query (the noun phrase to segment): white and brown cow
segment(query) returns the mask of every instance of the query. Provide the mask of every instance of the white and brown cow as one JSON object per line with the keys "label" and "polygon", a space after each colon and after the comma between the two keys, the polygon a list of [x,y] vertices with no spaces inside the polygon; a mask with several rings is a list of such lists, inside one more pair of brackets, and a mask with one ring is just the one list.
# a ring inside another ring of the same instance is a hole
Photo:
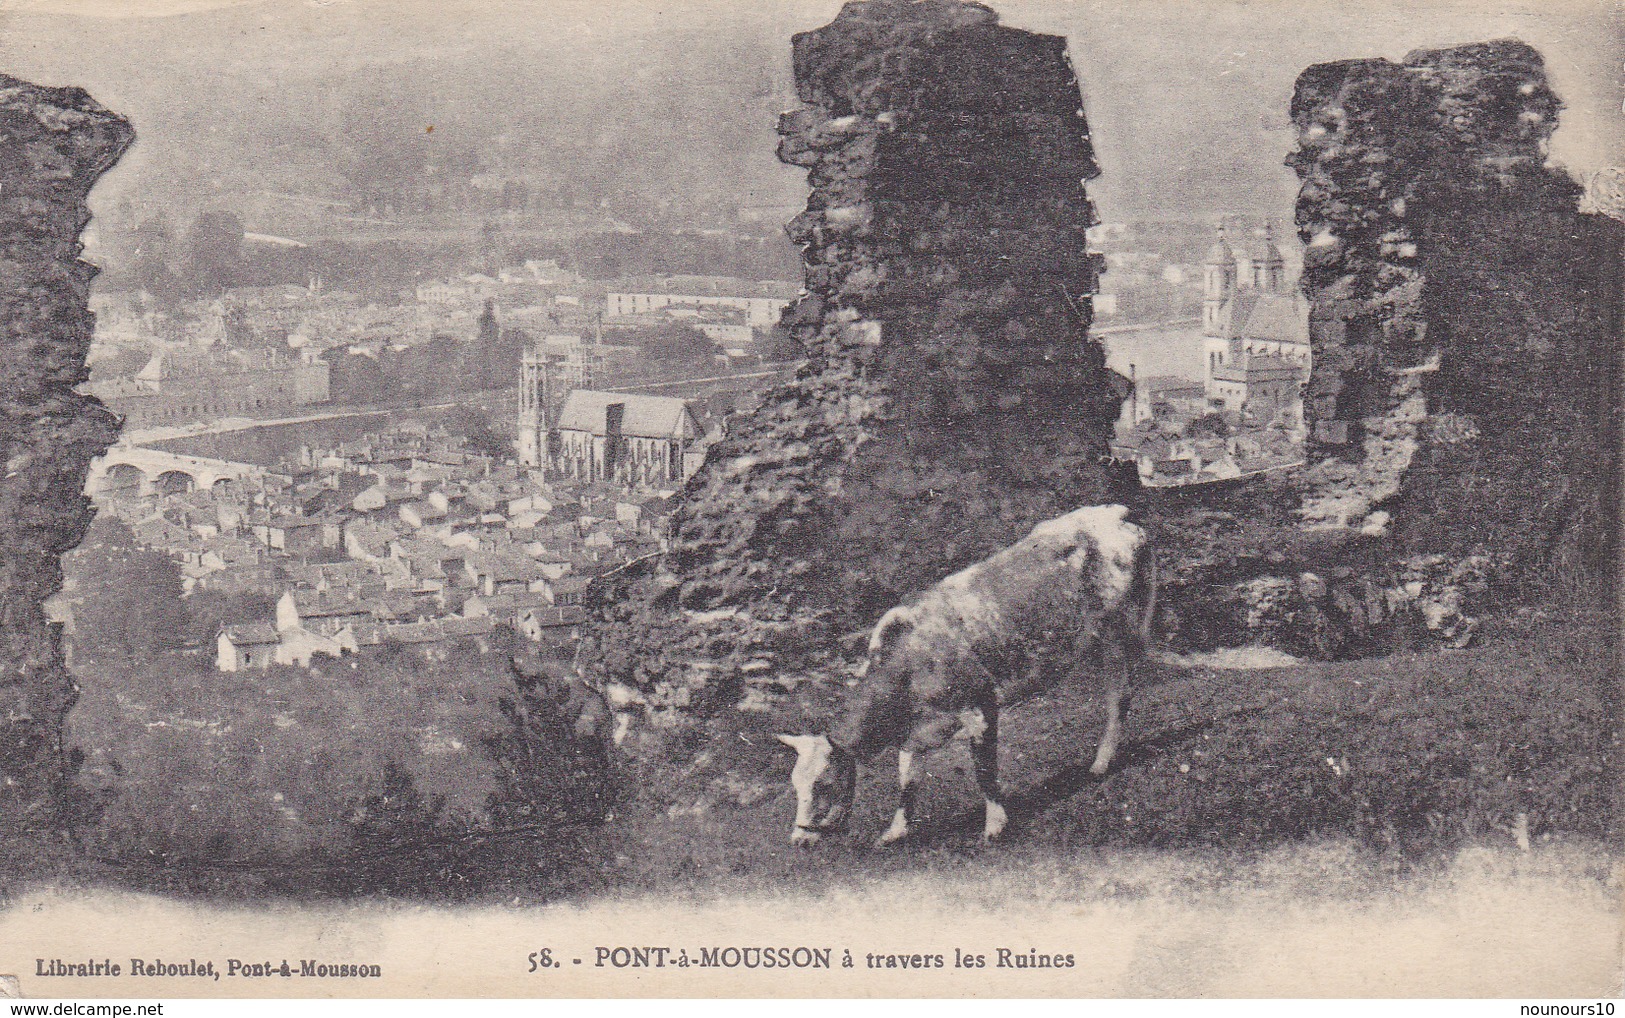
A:
{"label": "white and brown cow", "polygon": [[1155,565],[1143,529],[1125,520],[1123,505],[1085,507],[1040,524],[1022,541],[945,579],[907,604],[888,610],[874,628],[858,686],[849,692],[843,715],[828,735],[777,736],[799,754],[791,779],[798,799],[791,842],[806,845],[843,826],[852,808],[857,764],[893,747],[899,750],[900,805],[880,844],[894,843],[908,834],[917,760],[963,730],[970,736],[976,778],[986,804],[984,840],[996,839],[1007,823],[997,776],[998,709],[1039,691],[1050,677],[1078,678],[1097,661],[1105,674],[1107,723],[1090,772],[1105,774],[1120,739],[1124,706],[1147,645],[1156,594]]}

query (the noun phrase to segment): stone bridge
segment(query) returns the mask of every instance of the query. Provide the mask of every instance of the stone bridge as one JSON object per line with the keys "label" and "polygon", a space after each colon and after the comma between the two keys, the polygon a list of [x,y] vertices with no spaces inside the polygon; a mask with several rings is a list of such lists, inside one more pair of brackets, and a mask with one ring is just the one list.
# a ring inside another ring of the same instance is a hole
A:
{"label": "stone bridge", "polygon": [[211,489],[220,483],[262,479],[268,470],[257,465],[172,453],[144,447],[119,445],[114,447],[92,464],[86,487],[87,495],[133,490],[138,495],[170,494],[203,488]]}

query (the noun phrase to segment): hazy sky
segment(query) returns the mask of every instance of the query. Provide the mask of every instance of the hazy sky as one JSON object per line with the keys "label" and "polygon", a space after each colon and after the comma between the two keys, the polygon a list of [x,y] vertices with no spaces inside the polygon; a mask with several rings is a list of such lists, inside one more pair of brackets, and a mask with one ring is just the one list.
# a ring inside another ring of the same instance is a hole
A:
{"label": "hazy sky", "polygon": [[[746,203],[794,203],[806,194],[801,173],[774,160],[774,109],[789,105],[789,34],[826,23],[840,7],[830,0],[629,2],[416,0],[0,0],[0,69],[35,81],[80,85],[137,124],[138,147],[104,184],[97,198],[205,186],[209,179],[264,166],[319,187],[332,151],[347,139],[322,96],[363,75],[376,77],[382,101],[432,109],[558,141],[564,151],[627,164],[627,187],[720,187]],[[1566,109],[1552,157],[1584,176],[1625,153],[1625,20],[1612,0],[1344,0],[1308,3],[1283,0],[1006,0],[994,4],[1005,24],[1064,35],[1079,73],[1103,176],[1090,186],[1104,219],[1211,217],[1229,211],[1289,217],[1296,182],[1280,163],[1293,144],[1286,111],[1294,77],[1309,63],[1351,57],[1401,58],[1411,48],[1514,36],[1541,50]]]}

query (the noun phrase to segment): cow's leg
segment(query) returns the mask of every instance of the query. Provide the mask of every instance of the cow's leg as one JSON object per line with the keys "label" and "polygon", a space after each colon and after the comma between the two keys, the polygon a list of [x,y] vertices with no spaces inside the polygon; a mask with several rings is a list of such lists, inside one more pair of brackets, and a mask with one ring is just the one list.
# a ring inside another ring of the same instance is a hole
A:
{"label": "cow's leg", "polygon": [[962,723],[962,719],[951,713],[933,710],[925,713],[925,717],[915,725],[899,751],[899,774],[900,796],[899,806],[891,826],[878,840],[881,845],[891,844],[905,837],[910,831],[914,801],[914,788],[920,773],[919,766],[927,754],[939,749],[951,738]]}
{"label": "cow's leg", "polygon": [[998,838],[1007,823],[1007,814],[1001,803],[1002,795],[998,781],[997,742],[998,711],[996,705],[991,704],[981,707],[981,726],[972,730],[971,749],[977,783],[985,802],[984,842],[990,842]]}
{"label": "cow's leg", "polygon": [[1090,773],[1096,776],[1104,775],[1109,768],[1121,737],[1122,719],[1132,679],[1131,648],[1126,645],[1130,641],[1119,633],[1107,638],[1105,648],[1105,664],[1107,721]]}
{"label": "cow's leg", "polygon": [[917,775],[915,767],[915,753],[907,749],[899,751],[899,804],[890,827],[878,839],[879,845],[888,845],[896,842],[907,836],[909,832],[914,793],[914,785]]}
{"label": "cow's leg", "polygon": [[1091,774],[1098,776],[1104,775],[1110,767],[1121,733],[1122,704],[1124,697],[1123,691],[1119,688],[1108,689],[1106,700],[1107,710],[1107,721],[1104,733],[1098,747],[1095,759],[1090,769]]}

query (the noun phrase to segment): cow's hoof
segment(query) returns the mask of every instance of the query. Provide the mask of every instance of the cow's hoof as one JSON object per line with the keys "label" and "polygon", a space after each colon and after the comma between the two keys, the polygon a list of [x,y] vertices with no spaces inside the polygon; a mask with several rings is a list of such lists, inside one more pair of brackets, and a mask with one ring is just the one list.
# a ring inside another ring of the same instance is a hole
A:
{"label": "cow's hoof", "polygon": [[982,838],[983,844],[990,844],[998,840],[1006,827],[1008,820],[1006,811],[998,803],[988,802],[986,806],[986,816]]}
{"label": "cow's hoof", "polygon": [[910,831],[910,825],[903,811],[899,808],[890,826],[876,841],[877,847],[884,847],[895,843],[907,837]]}
{"label": "cow's hoof", "polygon": [[821,838],[821,833],[797,829],[792,832],[790,839],[791,845],[801,848],[809,848],[817,844]]}

